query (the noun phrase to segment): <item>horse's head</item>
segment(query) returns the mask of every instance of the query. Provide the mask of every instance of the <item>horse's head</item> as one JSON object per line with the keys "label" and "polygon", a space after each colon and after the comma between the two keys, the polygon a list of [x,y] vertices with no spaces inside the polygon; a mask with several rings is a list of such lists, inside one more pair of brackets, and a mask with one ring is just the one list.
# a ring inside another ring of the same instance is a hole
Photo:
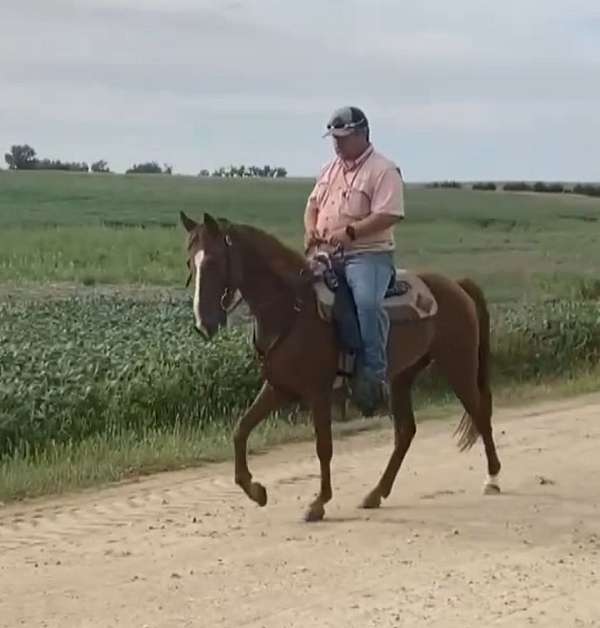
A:
{"label": "horse's head", "polygon": [[233,236],[230,224],[223,220],[218,221],[205,212],[203,224],[198,223],[181,212],[180,216],[182,224],[188,233],[188,258],[187,262],[190,273],[187,284],[194,280],[194,290],[193,309],[196,330],[206,339],[212,338],[219,330],[227,324],[227,315],[240,285],[240,276],[236,253],[233,249]]}

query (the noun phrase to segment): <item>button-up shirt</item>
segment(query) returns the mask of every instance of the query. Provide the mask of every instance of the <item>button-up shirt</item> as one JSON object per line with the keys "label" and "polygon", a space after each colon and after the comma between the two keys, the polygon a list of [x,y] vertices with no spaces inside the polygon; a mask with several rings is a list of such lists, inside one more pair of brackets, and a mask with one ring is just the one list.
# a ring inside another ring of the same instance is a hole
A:
{"label": "button-up shirt", "polygon": [[[316,211],[317,217],[316,228],[321,238],[326,239],[332,231],[344,228],[373,214],[386,214],[404,217],[403,181],[400,173],[395,164],[380,154],[371,145],[357,159],[350,162],[337,157],[323,168],[308,199],[308,204]],[[346,250],[365,251],[393,250],[395,246],[393,230],[393,226],[366,236],[359,236]]]}

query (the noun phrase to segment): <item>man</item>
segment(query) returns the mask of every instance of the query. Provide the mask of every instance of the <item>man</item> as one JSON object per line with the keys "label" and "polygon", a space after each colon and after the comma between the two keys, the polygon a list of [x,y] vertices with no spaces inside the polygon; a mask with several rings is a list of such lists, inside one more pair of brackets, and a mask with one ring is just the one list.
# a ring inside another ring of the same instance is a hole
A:
{"label": "man", "polygon": [[357,357],[357,376],[353,389],[353,396],[357,404],[367,416],[372,415],[387,396],[387,342],[389,330],[389,320],[383,306],[383,300],[394,273],[394,225],[404,217],[403,183],[400,171],[395,164],[376,151],[370,141],[369,123],[364,113],[358,107],[343,107],[333,113],[328,123],[326,136],[332,136],[337,156],[323,168],[308,199],[304,215],[305,245],[308,250],[323,241],[330,246],[342,245],[345,256],[344,267],[346,280],[352,292],[356,306],[362,338],[363,350]]}

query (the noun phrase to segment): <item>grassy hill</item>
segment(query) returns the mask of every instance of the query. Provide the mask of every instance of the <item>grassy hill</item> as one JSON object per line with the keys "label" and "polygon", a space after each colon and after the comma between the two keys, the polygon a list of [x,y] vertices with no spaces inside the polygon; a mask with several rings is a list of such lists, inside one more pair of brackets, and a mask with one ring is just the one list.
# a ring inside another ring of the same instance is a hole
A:
{"label": "grassy hill", "polygon": [[[183,235],[177,223],[180,208],[199,218],[203,211],[264,227],[295,247],[301,247],[303,209],[313,181],[306,179],[274,180],[241,180],[155,175],[99,175],[53,172],[5,172],[0,172],[0,282],[9,283],[38,281],[179,286],[184,280]],[[596,244],[597,223],[600,219],[600,200],[576,195],[487,192],[478,192],[467,189],[430,189],[416,185],[406,186],[406,220],[396,228],[398,246],[397,261],[398,265],[440,270],[453,276],[467,274],[483,281],[490,298],[499,301],[567,293],[577,284],[595,279],[600,265],[600,248]]]}

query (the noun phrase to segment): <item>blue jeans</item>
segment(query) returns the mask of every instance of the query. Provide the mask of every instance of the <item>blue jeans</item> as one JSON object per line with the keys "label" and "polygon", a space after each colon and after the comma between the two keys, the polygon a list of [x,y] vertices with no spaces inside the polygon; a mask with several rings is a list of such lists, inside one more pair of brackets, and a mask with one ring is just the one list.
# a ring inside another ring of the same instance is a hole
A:
{"label": "blue jeans", "polygon": [[384,297],[395,271],[393,252],[376,252],[352,253],[346,255],[345,262],[346,278],[349,286],[352,291],[357,310],[363,345],[363,351],[357,357],[357,364],[359,371],[368,371],[378,379],[384,381],[387,377],[387,344],[390,322],[383,305]]}

